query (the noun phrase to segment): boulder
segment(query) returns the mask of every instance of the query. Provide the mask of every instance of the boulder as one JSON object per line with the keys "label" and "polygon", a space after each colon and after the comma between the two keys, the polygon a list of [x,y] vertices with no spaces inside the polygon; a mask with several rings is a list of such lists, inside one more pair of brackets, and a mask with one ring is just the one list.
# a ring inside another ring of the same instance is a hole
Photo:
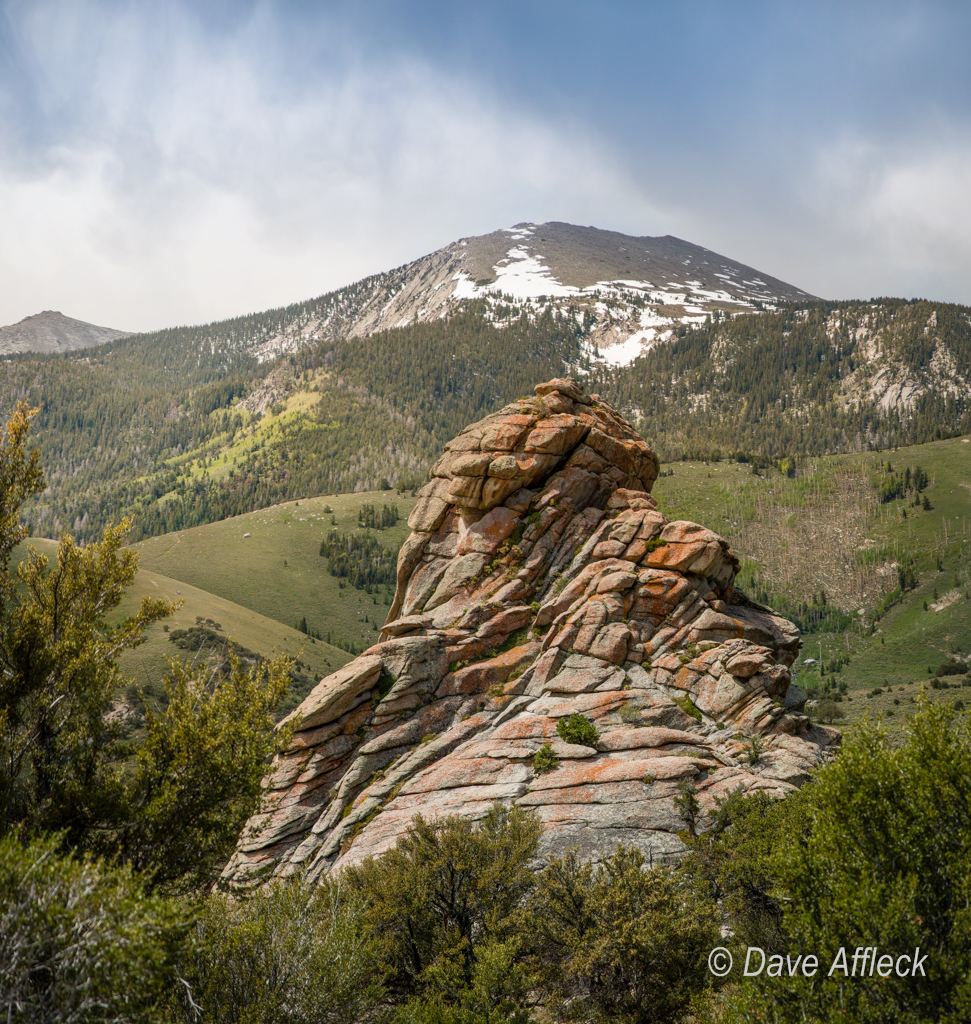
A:
{"label": "boulder", "polygon": [[[841,741],[837,730],[813,725],[801,712],[806,696],[790,684],[789,668],[799,649],[798,630],[789,622],[732,593],[738,562],[724,539],[701,525],[665,519],[650,493],[659,468],[655,453],[620,415],[574,380],[558,379],[536,386],[536,398],[522,399],[466,429],[447,446],[409,519],[413,532],[399,553],[396,595],[379,643],[319,683],[287,720],[296,727],[288,748],[267,770],[264,804],[247,825],[223,877],[237,887],[306,867],[314,878],[388,849],[406,832],[415,814],[482,816],[496,799],[533,808],[543,823],[542,858],[577,847],[584,858],[609,854],[619,842],[636,845],[658,863],[680,856],[682,821],[674,801],[680,784],[693,782],[704,814],[735,789],[783,796],[805,781]],[[590,719],[598,733],[580,745],[563,741],[557,724],[575,713]],[[747,763],[744,738],[760,734],[765,750],[757,765]],[[532,761],[545,742],[553,748],[553,767],[539,772]]]}

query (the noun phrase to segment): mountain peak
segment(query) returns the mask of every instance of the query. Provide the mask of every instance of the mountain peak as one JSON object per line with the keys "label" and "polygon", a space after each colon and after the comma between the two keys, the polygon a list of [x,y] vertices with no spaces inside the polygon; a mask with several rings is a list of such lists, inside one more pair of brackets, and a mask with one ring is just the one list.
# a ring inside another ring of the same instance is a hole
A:
{"label": "mountain peak", "polygon": [[45,310],[39,313],[29,316],[12,325],[0,327],[0,356],[28,352],[49,354],[69,351],[96,346],[127,336],[128,332],[98,326],[68,317],[56,310]]}
{"label": "mountain peak", "polygon": [[496,326],[524,315],[534,318],[546,309],[575,317],[587,335],[591,359],[623,365],[673,335],[679,325],[704,322],[711,315],[725,316],[779,307],[781,303],[812,300],[814,296],[776,278],[675,236],[632,236],[613,231],[553,221],[540,224],[524,222],[483,235],[465,237],[411,263],[344,288],[306,304],[314,312],[294,330],[263,341],[256,354],[266,358],[301,346],[309,340],[368,335],[445,317],[465,301],[484,301]]}

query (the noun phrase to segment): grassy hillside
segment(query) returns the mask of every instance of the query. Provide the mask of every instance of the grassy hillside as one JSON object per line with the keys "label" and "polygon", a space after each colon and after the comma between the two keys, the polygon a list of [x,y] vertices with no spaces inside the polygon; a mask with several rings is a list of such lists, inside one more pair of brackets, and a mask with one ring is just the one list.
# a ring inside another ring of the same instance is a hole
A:
{"label": "grassy hillside", "polygon": [[955,705],[958,710],[968,713],[971,703],[971,677],[964,676],[947,680],[947,685],[936,688],[932,687],[926,679],[896,686],[881,686],[868,689],[860,688],[849,691],[839,706],[843,717],[832,722],[846,734],[866,720],[879,720],[891,736],[901,737],[909,716],[914,714],[920,701],[932,703],[947,702]]}
{"label": "grassy hillside", "polygon": [[[349,653],[309,637],[295,629],[258,612],[146,568],[141,565],[132,588],[127,591],[116,613],[117,619],[133,613],[145,595],[183,603],[182,607],[165,620],[151,625],[146,631],[146,642],[138,648],[125,652],[120,663],[123,673],[150,698],[161,696],[161,683],[169,659],[198,661],[222,652],[229,637],[239,648],[265,657],[286,654],[298,661],[295,681],[281,711],[285,712],[296,705],[318,680],[350,660]],[[173,634],[202,627],[205,642],[195,650],[173,643]],[[34,538],[31,543],[52,561],[56,558],[56,542]]]}
{"label": "grassy hillside", "polygon": [[[383,491],[314,498],[281,504],[230,519],[145,540],[136,545],[143,568],[179,580],[294,628],[305,618],[308,630],[348,650],[360,651],[375,642],[392,600],[394,585],[372,588],[372,594],[346,585],[327,571],[327,559],[319,556],[321,541],[332,531],[354,536],[369,534],[394,554],[409,534],[406,521],[416,499]],[[401,517],[397,525],[382,530],[363,529],[357,524],[360,511],[369,504],[379,509],[394,504]]]}
{"label": "grassy hillside", "polygon": [[[805,631],[799,683],[808,687],[843,682],[851,689],[897,686],[916,680],[928,681],[941,663],[971,650],[971,441],[958,438],[886,452],[808,459],[796,463],[793,478],[775,469],[763,469],[757,476],[750,465],[724,461],[669,464],[654,488],[663,512],[672,517],[700,521],[726,536],[743,561],[740,586],[795,619]],[[920,468],[928,476],[927,486],[887,501],[880,501],[907,470]],[[902,571],[906,576],[904,590],[898,587]],[[821,676],[818,661],[828,667]]]}
{"label": "grassy hillside", "polygon": [[[860,689],[927,680],[946,659],[971,652],[971,481],[971,442],[956,438],[889,452],[810,458],[783,463],[783,470],[732,461],[670,463],[654,489],[666,515],[701,522],[727,537],[742,560],[740,586],[798,622],[805,635],[799,675],[802,686]],[[394,588],[377,585],[370,594],[346,585],[328,573],[326,560],[319,555],[321,540],[333,529],[345,535],[371,534],[380,545],[395,552],[408,533],[405,521],[415,499],[382,491],[289,502],[227,520],[139,542],[143,568],[176,579],[293,627],[306,617],[307,628],[347,650],[361,650],[376,639]],[[362,530],[357,517],[363,506],[395,503],[402,517],[396,526],[383,530]],[[882,502],[908,470],[925,474],[927,483]]]}

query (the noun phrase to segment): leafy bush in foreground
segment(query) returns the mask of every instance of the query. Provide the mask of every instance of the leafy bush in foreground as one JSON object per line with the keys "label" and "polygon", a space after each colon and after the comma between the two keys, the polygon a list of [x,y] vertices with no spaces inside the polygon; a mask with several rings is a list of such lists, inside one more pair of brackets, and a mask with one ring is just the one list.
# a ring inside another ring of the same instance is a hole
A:
{"label": "leafy bush in foreground", "polygon": [[347,869],[341,879],[363,902],[365,922],[373,931],[390,970],[389,984],[394,994],[439,996],[452,1004],[482,976],[480,953],[492,944],[508,942],[515,934],[515,913],[535,882],[529,865],[536,853],[541,827],[535,816],[517,807],[509,808],[496,804],[479,823],[455,815],[430,823],[419,815],[396,847],[381,857]]}
{"label": "leafy bush in foreground", "polygon": [[[712,895],[727,908],[740,946],[759,945],[769,954],[815,953],[821,966],[816,978],[791,976],[735,979],[722,1019],[727,1023],[763,1019],[787,1022],[846,1020],[859,1024],[916,1024],[928,1021],[958,1024],[971,1018],[971,724],[944,703],[923,705],[909,723],[905,743],[895,747],[877,725],[863,724],[834,761],[820,770],[812,784],[781,802],[735,798],[723,807],[710,833],[689,841],[693,848],[690,868],[708,878]],[[880,955],[925,954],[924,976],[846,976],[841,970],[827,976],[841,946],[851,958],[856,947],[877,947]]]}
{"label": "leafy bush in foreground", "polygon": [[365,934],[358,911],[338,886],[325,881],[310,885],[303,877],[277,881],[242,900],[217,893],[207,898],[179,964],[182,982],[176,989],[170,1019],[187,1024],[351,1024],[369,1019],[383,990],[375,942]]}
{"label": "leafy bush in foreground", "polygon": [[266,762],[287,736],[274,733],[272,711],[288,690],[291,663],[286,657],[246,668],[232,652],[216,678],[205,669],[174,664],[166,681],[167,708],[146,716],[146,739],[137,750],[126,741],[117,702],[127,685],[117,662],[123,652],[142,643],[146,626],[173,611],[174,604],[145,597],[136,613],[118,622],[116,610],[136,575],[137,555],[126,546],[131,522],[105,528],[101,541],[80,547],[71,536],[61,536],[55,565],[31,546],[20,565],[11,565],[15,547],[27,534],[18,517],[24,501],[44,488],[37,450],[28,449],[27,436],[34,411],[20,404],[0,433],[0,709],[0,836],[57,834],[62,850],[97,853],[145,872],[148,885],[178,891],[210,885],[221,861],[231,852],[242,825],[258,804]]}
{"label": "leafy bush in foreground", "polygon": [[57,836],[35,841],[24,847],[12,836],[0,837],[0,1018],[7,1024],[89,1024],[157,1021],[153,1007],[164,986],[172,982],[171,958],[185,929],[180,910],[162,897],[145,895],[139,878],[128,869],[115,869],[98,862],[59,856]]}
{"label": "leafy bush in foreground", "polygon": [[553,860],[540,876],[523,918],[523,940],[529,942],[534,978],[554,1011],[568,1019],[635,1022],[639,1024],[678,1020],[709,978],[706,959],[711,948],[719,943],[716,908],[692,879],[671,868],[653,867],[638,849],[619,846],[615,854],[596,865],[581,862],[575,852]]}

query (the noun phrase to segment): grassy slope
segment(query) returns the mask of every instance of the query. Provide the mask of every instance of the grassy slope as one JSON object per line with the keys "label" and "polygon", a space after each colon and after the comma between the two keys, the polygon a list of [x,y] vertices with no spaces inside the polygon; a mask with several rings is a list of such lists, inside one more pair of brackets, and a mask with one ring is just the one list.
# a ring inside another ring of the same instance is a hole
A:
{"label": "grassy slope", "polygon": [[[679,463],[668,466],[675,474],[659,480],[654,490],[666,515],[700,521],[726,536],[743,560],[742,586],[755,574],[779,593],[808,595],[823,588],[846,612],[863,608],[868,624],[880,600],[896,581],[893,563],[913,557],[919,586],[880,619],[872,636],[853,629],[844,634],[811,634],[804,636],[804,657],[850,656],[841,676],[852,689],[924,681],[950,655],[971,652],[971,600],[967,599],[971,569],[971,444],[965,439],[953,439],[894,451],[808,460],[793,481],[775,472],[759,478],[747,466],[734,463]],[[910,498],[879,504],[875,485],[882,479],[888,457],[896,470],[920,465],[932,479],[925,492],[933,507],[930,511],[912,507]],[[819,684],[817,670],[803,667],[800,682],[807,686]]]}
{"label": "grassy slope", "polygon": [[[288,425],[301,422],[307,430],[330,429],[313,421],[312,416],[319,401],[319,394],[310,390],[314,375],[308,371],[307,378],[308,382],[281,402],[282,410],[275,413],[268,409],[261,417],[240,409],[245,424],[231,440],[227,435],[215,434],[200,448],[166,459],[164,465],[177,471],[188,480],[200,480],[205,473],[213,481],[225,479],[240,460],[253,451],[279,442],[283,429]],[[223,410],[216,410],[210,418],[218,417]],[[320,376],[324,379],[327,375],[321,372]]]}
{"label": "grassy slope", "polygon": [[900,735],[908,717],[917,710],[917,702],[922,699],[932,702],[945,701],[959,703],[959,707],[966,712],[971,704],[971,676],[949,678],[947,688],[935,689],[930,687],[925,679],[886,688],[880,687],[870,690],[860,689],[852,690],[840,707],[845,717],[833,723],[846,733],[865,719],[880,719],[890,735]]}
{"label": "grassy slope", "polygon": [[[220,635],[231,638],[241,646],[265,657],[286,654],[301,662],[302,675],[317,681],[351,659],[349,654],[321,641],[315,641],[289,626],[252,610],[141,566],[133,585],[126,593],[113,618],[120,618],[135,612],[144,596],[182,602],[182,607],[166,619],[146,629],[146,643],[122,655],[120,665],[124,674],[149,693],[158,695],[169,658],[199,657],[176,647],[169,639],[169,632],[196,625],[197,619],[212,619],[221,627]],[[52,561],[56,558],[56,542],[35,538],[30,542]],[[304,695],[295,693],[286,701],[287,707],[296,705],[294,697]]]}
{"label": "grassy slope", "polygon": [[285,503],[223,521],[145,540],[137,545],[143,568],[177,579],[280,622],[295,626],[305,615],[309,628],[343,646],[367,647],[376,640],[392,597],[388,592],[371,595],[349,588],[341,589],[318,553],[322,538],[334,525],[342,533],[358,532],[358,512],[364,504],[396,504],[402,517],[396,526],[376,533],[382,545],[396,551],[408,534],[407,517],[416,499],[390,492],[361,492]]}

